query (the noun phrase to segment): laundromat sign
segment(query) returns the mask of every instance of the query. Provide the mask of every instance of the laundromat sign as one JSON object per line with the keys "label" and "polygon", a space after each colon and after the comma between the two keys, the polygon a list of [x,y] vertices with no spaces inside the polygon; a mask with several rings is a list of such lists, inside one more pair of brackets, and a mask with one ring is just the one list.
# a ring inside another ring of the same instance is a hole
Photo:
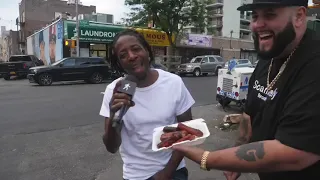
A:
{"label": "laundromat sign", "polygon": [[[123,27],[107,25],[91,24],[87,26],[80,26],[80,33],[79,31],[80,37],[80,41],[83,42],[112,42],[117,33],[121,32],[123,30],[127,28]],[[73,22],[66,22],[65,25],[65,39],[74,39],[76,36],[76,24]]]}
{"label": "laundromat sign", "polygon": [[135,30],[142,34],[151,46],[170,46],[170,44],[169,39],[165,32],[161,31],[153,30],[151,29],[147,29],[135,28]]}

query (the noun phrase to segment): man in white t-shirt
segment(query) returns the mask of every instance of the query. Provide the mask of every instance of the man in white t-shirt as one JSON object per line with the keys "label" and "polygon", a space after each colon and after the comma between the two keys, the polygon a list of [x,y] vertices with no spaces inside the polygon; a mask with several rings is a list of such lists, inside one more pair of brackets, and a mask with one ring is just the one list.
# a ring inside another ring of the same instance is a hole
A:
{"label": "man in white t-shirt", "polygon": [[[136,91],[132,100],[128,95],[121,93],[115,91],[116,86],[120,84],[122,78],[117,79],[110,84],[106,88],[100,113],[101,116],[105,117],[105,133],[103,137],[104,144],[109,152],[114,153],[120,148],[120,153],[124,163],[123,168],[123,178],[126,180],[188,180],[188,172],[185,166],[185,162],[182,155],[177,152],[168,151],[152,152],[152,143],[153,129],[160,126],[168,125],[192,119],[191,108],[195,101],[192,97],[179,76],[159,69],[150,69],[150,63],[154,60],[150,46],[140,34],[132,30],[127,30],[118,34],[115,38],[112,46],[113,52],[111,61],[112,65],[117,71],[126,73],[130,75],[135,76],[138,80]],[[119,136],[116,131],[111,125],[110,112],[115,113],[124,105],[131,106],[123,118],[124,123],[121,132]]]}

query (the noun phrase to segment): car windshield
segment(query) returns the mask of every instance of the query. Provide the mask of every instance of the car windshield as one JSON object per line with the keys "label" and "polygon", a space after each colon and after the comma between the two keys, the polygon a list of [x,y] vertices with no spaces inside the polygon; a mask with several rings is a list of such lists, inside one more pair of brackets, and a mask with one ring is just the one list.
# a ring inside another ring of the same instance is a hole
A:
{"label": "car windshield", "polygon": [[202,59],[203,58],[197,57],[199,58],[194,58],[189,62],[192,63],[200,63]]}
{"label": "car windshield", "polygon": [[50,65],[55,66],[59,64],[59,63],[66,59],[66,58],[59,60],[52,64]]}
{"label": "car windshield", "polygon": [[9,58],[9,62],[13,62],[26,61],[32,61],[30,57],[28,56],[12,56]]}

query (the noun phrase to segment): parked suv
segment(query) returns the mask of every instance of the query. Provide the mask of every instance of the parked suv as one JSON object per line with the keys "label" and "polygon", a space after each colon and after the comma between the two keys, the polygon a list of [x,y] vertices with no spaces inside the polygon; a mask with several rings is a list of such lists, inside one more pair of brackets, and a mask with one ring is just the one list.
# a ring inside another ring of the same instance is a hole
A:
{"label": "parked suv", "polygon": [[181,76],[183,76],[187,74],[192,74],[197,77],[203,75],[205,76],[209,74],[207,73],[214,73],[217,75],[220,68],[224,67],[224,61],[222,57],[217,55],[205,55],[203,56],[198,56],[193,58],[190,62],[191,63],[182,64],[178,66],[177,73],[178,74]]}
{"label": "parked suv", "polygon": [[113,79],[118,77],[113,77],[114,74],[109,65],[103,58],[95,57],[69,57],[58,61],[54,63],[50,66],[43,66],[30,68],[30,73],[29,71],[28,78],[30,83],[36,83],[40,85],[46,86],[50,85],[54,82],[61,81],[67,81],[84,80],[89,83],[101,83],[104,79],[109,78]]}

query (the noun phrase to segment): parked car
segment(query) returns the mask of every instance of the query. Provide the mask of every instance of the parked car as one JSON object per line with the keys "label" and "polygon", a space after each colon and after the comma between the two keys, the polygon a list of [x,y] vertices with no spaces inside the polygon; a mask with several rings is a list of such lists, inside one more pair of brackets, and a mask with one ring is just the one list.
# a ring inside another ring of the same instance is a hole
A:
{"label": "parked car", "polygon": [[[245,67],[253,67],[253,66],[249,59],[232,59],[235,60],[237,64],[236,67],[236,68]],[[228,68],[228,65],[230,60],[226,62],[224,68]]]}
{"label": "parked car", "polygon": [[28,72],[30,67],[33,67],[40,66],[44,65],[42,61],[37,58],[36,56],[30,55],[14,55],[9,58],[8,62],[0,63],[0,76],[2,76],[5,80],[9,80],[11,76],[16,76],[19,78],[23,78],[27,77]]}
{"label": "parked car", "polygon": [[103,58],[97,57],[69,57],[60,60],[56,62],[49,66],[43,66],[30,68],[30,73],[29,71],[28,78],[30,83],[36,83],[43,86],[47,86],[52,84],[54,82],[63,81],[67,81],[84,80],[89,83],[95,83],[95,84],[103,82],[103,80],[109,78],[114,79],[119,77],[113,77],[115,75],[109,65]]}
{"label": "parked car", "polygon": [[168,71],[168,68],[164,65],[160,63],[153,63],[152,62],[151,67],[157,69],[161,69],[165,71]]}
{"label": "parked car", "polygon": [[224,61],[222,57],[217,55],[206,55],[204,56],[198,56],[193,58],[190,62],[191,63],[182,64],[178,66],[177,73],[178,74],[181,76],[183,76],[187,74],[192,74],[197,77],[203,75],[205,76],[209,74],[207,73],[214,73],[217,75],[220,68],[224,67]]}

